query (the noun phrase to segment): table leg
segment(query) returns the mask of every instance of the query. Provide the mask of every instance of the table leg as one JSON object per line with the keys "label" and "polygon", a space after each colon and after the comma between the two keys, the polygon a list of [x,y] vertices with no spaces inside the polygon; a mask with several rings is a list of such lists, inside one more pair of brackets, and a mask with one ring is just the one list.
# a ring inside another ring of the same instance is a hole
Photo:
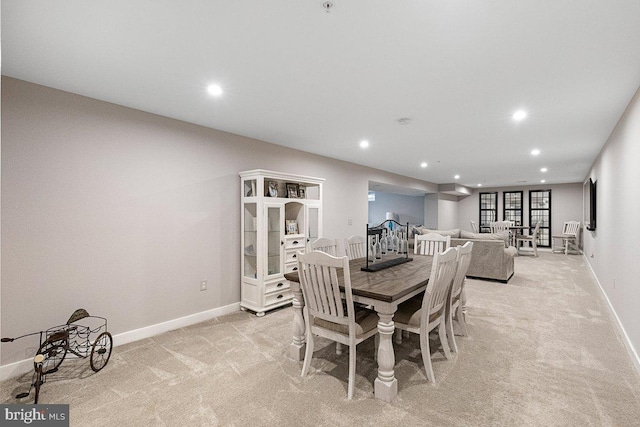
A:
{"label": "table leg", "polygon": [[304,360],[305,346],[305,323],[303,313],[304,302],[301,290],[298,283],[291,282],[291,287],[293,294],[292,304],[294,313],[293,324],[293,339],[290,345],[290,356],[293,360],[300,361]]}
{"label": "table leg", "polygon": [[395,327],[392,319],[394,312],[386,313],[378,311],[379,319],[378,325],[379,339],[379,345],[377,353],[378,367],[378,376],[375,380],[374,385],[374,389],[375,397],[388,402],[393,401],[397,395],[397,380],[394,373],[395,359],[392,340]]}

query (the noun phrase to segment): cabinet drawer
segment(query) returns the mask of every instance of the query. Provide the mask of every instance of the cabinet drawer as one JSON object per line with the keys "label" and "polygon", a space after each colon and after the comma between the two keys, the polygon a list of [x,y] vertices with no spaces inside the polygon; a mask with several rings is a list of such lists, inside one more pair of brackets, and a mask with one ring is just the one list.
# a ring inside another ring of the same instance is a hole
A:
{"label": "cabinet drawer", "polygon": [[304,252],[303,250],[290,250],[286,252],[285,257],[285,263],[293,263],[297,262],[297,258],[298,260],[297,254],[299,251]]}
{"label": "cabinet drawer", "polygon": [[284,290],[286,291],[279,292],[265,296],[265,306],[268,306],[274,304],[282,303],[291,301],[292,297],[292,292],[289,290]]}
{"label": "cabinet drawer", "polygon": [[305,245],[305,241],[304,237],[299,237],[301,238],[294,238],[286,239],[285,242],[285,249],[304,249]]}
{"label": "cabinet drawer", "polygon": [[298,267],[297,263],[288,263],[290,264],[285,264],[285,274],[288,273],[298,271]]}
{"label": "cabinet drawer", "polygon": [[273,292],[275,292],[287,290],[291,287],[288,281],[284,279],[281,280],[265,283],[265,291],[264,289],[265,294],[269,294]]}

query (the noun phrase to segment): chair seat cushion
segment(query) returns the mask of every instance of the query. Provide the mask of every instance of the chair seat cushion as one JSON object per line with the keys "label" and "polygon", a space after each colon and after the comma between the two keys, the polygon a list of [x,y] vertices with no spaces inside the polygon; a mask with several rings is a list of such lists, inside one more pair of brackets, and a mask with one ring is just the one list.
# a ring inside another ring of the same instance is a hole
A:
{"label": "chair seat cushion", "polygon": [[529,235],[518,235],[516,238],[516,240],[524,240],[531,241],[533,240],[533,236]]}
{"label": "chair seat cushion", "polygon": [[452,297],[452,301],[451,302],[452,306],[459,302],[460,301],[461,295],[461,293],[458,293],[458,294]]}
{"label": "chair seat cushion", "polygon": [[[394,322],[408,325],[418,327],[420,326],[422,307],[423,293],[406,301],[398,306],[398,308],[393,318]],[[440,311],[433,313],[429,316],[429,322],[432,322],[437,319],[440,314]]]}
{"label": "chair seat cushion", "polygon": [[[379,318],[375,311],[363,308],[357,308],[355,312],[355,323],[356,337],[359,337],[377,327]],[[318,318],[314,318],[314,325],[340,333],[348,336],[349,334],[348,326],[332,322]]]}
{"label": "chair seat cushion", "polygon": [[552,235],[552,238],[563,239],[574,239],[578,236],[573,235],[561,234],[559,235]]}

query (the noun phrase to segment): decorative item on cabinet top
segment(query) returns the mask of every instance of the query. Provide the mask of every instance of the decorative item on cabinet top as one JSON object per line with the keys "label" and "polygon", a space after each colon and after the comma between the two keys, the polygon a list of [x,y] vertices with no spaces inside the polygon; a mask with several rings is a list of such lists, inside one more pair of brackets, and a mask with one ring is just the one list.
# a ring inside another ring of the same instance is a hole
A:
{"label": "decorative item on cabinet top", "polygon": [[286,234],[289,235],[293,234],[297,234],[299,233],[298,228],[298,224],[296,220],[286,220]]}
{"label": "decorative item on cabinet top", "polygon": [[276,181],[269,181],[268,186],[268,191],[266,195],[266,196],[271,197],[278,197],[278,185]]}
{"label": "decorative item on cabinet top", "polygon": [[286,183],[287,195],[288,198],[299,198],[299,184],[293,183]]}

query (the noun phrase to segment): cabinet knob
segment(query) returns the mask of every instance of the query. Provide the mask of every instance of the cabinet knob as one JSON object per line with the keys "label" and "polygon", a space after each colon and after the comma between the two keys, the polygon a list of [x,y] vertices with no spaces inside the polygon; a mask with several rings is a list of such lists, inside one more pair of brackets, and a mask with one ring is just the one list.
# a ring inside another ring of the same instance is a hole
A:
{"label": "cabinet knob", "polygon": [[285,284],[281,282],[277,284],[277,287],[281,287]]}
{"label": "cabinet knob", "polygon": [[281,245],[284,245],[284,241],[281,240]]}
{"label": "cabinet knob", "polygon": [[297,254],[295,254],[291,257],[293,258],[297,258]]}
{"label": "cabinet knob", "polygon": [[294,243],[292,244],[296,244],[300,243],[296,240],[292,242]]}
{"label": "cabinet knob", "polygon": [[280,295],[277,296],[277,299],[280,299],[284,297],[281,293]]}
{"label": "cabinet knob", "polygon": [[298,267],[295,267],[291,270],[293,271],[297,271],[298,269]]}

